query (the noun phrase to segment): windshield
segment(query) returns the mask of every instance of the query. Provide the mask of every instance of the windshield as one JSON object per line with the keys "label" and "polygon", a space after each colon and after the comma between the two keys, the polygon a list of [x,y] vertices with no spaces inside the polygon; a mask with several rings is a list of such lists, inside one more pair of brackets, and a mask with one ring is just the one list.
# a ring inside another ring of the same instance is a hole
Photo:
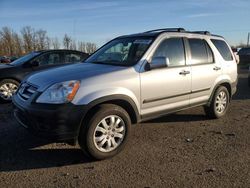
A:
{"label": "windshield", "polygon": [[147,38],[143,37],[137,38],[139,37],[135,38],[119,38],[112,41],[103,47],[86,60],[86,62],[91,63],[110,64],[115,65],[126,66],[130,66],[136,64],[142,57],[151,44],[153,40],[153,38]]}
{"label": "windshield", "polygon": [[30,53],[20,58],[19,58],[11,63],[9,64],[12,65],[20,65],[36,56],[40,54],[39,52],[33,52],[31,53]]}

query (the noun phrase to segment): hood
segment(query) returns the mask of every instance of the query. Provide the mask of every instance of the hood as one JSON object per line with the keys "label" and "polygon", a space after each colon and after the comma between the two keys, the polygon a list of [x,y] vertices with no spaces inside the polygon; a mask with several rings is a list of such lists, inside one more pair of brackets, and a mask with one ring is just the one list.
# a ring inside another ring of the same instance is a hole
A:
{"label": "hood", "polygon": [[0,64],[0,69],[12,68],[11,67],[13,66],[6,64]]}
{"label": "hood", "polygon": [[126,67],[107,65],[105,65],[89,63],[81,63],[79,64],[69,65],[57,68],[55,68],[43,71],[33,74],[26,79],[26,81],[38,87],[38,91],[43,91],[48,87],[56,83],[73,80],[80,80],[92,77],[101,75],[102,74],[109,73],[128,68]]}

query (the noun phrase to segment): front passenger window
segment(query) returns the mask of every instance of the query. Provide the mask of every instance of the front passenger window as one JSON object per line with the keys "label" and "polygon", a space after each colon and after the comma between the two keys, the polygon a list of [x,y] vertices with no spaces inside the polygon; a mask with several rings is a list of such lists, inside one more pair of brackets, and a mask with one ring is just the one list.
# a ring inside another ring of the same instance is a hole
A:
{"label": "front passenger window", "polygon": [[153,58],[159,57],[163,57],[168,58],[169,62],[169,67],[180,66],[184,66],[185,64],[185,54],[183,40],[182,38],[171,38],[163,41],[158,47],[155,52],[153,56]]}

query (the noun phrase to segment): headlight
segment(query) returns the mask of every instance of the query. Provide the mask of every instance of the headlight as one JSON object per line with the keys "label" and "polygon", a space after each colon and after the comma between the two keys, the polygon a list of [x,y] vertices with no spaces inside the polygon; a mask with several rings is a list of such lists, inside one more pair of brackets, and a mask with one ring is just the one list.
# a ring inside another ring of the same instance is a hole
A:
{"label": "headlight", "polygon": [[50,87],[42,93],[36,101],[38,103],[45,103],[60,104],[69,102],[73,100],[80,86],[80,81],[74,80],[70,81],[68,81],[60,83],[55,84]]}

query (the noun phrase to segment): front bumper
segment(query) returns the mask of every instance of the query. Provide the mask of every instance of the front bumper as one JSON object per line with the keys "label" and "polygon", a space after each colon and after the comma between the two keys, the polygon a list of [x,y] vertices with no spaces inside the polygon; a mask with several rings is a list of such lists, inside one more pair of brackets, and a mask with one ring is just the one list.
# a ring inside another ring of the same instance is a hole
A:
{"label": "front bumper", "polygon": [[34,134],[41,137],[47,138],[54,141],[61,141],[76,140],[78,136],[79,131],[82,121],[83,117],[85,116],[86,110],[85,106],[74,105],[70,103],[57,105],[58,104],[46,104],[30,103],[21,99],[18,95],[13,95],[14,116],[18,123],[30,131]]}

